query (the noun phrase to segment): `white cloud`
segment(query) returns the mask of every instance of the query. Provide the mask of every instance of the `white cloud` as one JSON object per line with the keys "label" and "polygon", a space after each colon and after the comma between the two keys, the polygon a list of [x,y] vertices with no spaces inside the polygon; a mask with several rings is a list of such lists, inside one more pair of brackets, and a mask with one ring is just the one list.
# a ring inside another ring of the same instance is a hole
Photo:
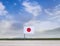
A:
{"label": "white cloud", "polygon": [[[60,4],[55,7],[53,8],[55,9],[49,9],[51,10],[45,9],[45,13],[49,16],[51,17],[47,19],[52,20],[56,21],[54,20],[59,21],[60,19]],[[50,13],[50,11],[51,11],[51,12]]]}
{"label": "white cloud", "polygon": [[21,37],[22,39],[23,35],[22,37],[23,33],[20,28],[19,30],[17,29],[18,30],[13,29],[13,26],[11,26],[15,23],[19,23],[19,22],[12,19],[8,19],[7,17],[7,19],[0,21],[0,38],[10,38]]}
{"label": "white cloud", "polygon": [[0,15],[3,16],[1,15],[6,15],[8,13],[5,9],[5,7],[1,1],[0,4]]}
{"label": "white cloud", "polygon": [[54,14],[48,11],[50,9],[46,9],[44,11],[46,12],[44,13],[48,13],[46,14],[52,16]]}
{"label": "white cloud", "polygon": [[[6,19],[2,19],[2,20],[0,20],[0,32],[1,32],[0,34],[2,34],[8,31],[7,31],[10,27],[12,24],[10,20],[7,20],[12,18],[9,18],[7,16],[10,16],[7,14],[9,12],[5,10],[5,7],[2,2],[0,2],[0,16],[4,16],[4,15],[7,15],[5,16],[6,17]],[[8,19],[7,18],[8,18]]]}
{"label": "white cloud", "polygon": [[[35,20],[36,21],[32,20],[26,23],[26,25],[34,25],[35,26],[35,30],[38,32],[42,32],[54,29],[60,27],[60,23],[59,25],[60,20],[60,5],[56,6],[53,10],[52,8],[52,11],[48,11],[51,9],[45,9],[45,13],[49,16],[51,17],[47,19],[49,20],[45,21],[41,21]],[[49,21],[52,20],[54,21]],[[59,22],[57,22],[58,20]]]}
{"label": "white cloud", "polygon": [[9,38],[20,37],[18,36],[23,37],[21,33],[20,34],[20,29],[19,31],[12,28],[14,27],[12,25],[15,23],[20,23],[17,21],[15,21],[13,15],[9,14],[2,2],[0,2],[0,16],[2,16],[6,18],[2,18],[0,21],[0,38]]}
{"label": "white cloud", "polygon": [[38,29],[36,30],[42,32],[53,29],[60,27],[60,25],[57,23],[49,21],[43,21],[39,23],[38,24],[37,22],[35,27]]}
{"label": "white cloud", "polygon": [[[60,5],[56,6],[54,9],[45,9],[45,12],[50,18],[48,18],[48,20],[41,21],[41,20],[39,21],[39,20],[31,20],[29,22],[25,23],[25,25],[32,25],[35,26],[35,29],[37,32],[44,32],[45,31],[51,30],[60,27],[60,23],[59,22],[60,22]],[[53,20],[52,22],[51,20]],[[58,20],[59,22],[57,22]],[[26,6],[26,7],[28,7]],[[24,4],[25,5],[25,4]],[[26,5],[27,5],[27,4]],[[29,6],[29,5],[28,5]]]}
{"label": "white cloud", "polygon": [[35,31],[38,32],[44,32],[45,31],[54,29],[60,27],[60,25],[58,23],[49,21],[40,21],[36,20],[38,21],[32,21],[32,20],[28,22],[24,25],[29,25],[27,26],[32,25],[35,27]]}
{"label": "white cloud", "polygon": [[23,5],[25,10],[30,13],[34,15],[35,16],[37,16],[41,13],[42,9],[40,5],[36,2],[31,2],[25,1],[21,4]]}
{"label": "white cloud", "polygon": [[0,33],[1,31],[0,35],[2,32],[2,34],[7,32],[9,29],[10,27],[11,29],[12,23],[13,22],[6,20],[2,20],[0,23]]}

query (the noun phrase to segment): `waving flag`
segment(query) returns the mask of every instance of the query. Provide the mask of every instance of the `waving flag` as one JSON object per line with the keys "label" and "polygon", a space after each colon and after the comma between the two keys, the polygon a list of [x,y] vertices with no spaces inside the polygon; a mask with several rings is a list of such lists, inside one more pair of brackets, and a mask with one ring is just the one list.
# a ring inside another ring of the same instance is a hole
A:
{"label": "waving flag", "polygon": [[34,27],[32,26],[24,26],[24,34],[34,34]]}

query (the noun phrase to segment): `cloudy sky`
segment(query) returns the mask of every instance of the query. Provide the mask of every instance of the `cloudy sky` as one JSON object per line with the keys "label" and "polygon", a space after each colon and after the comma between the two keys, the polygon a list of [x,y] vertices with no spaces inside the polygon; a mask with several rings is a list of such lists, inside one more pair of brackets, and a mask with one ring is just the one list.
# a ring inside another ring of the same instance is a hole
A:
{"label": "cloudy sky", "polygon": [[34,26],[35,28],[35,34],[31,35],[26,35],[26,37],[30,37],[33,38],[31,37],[38,38],[39,37],[40,38],[44,37],[45,38],[49,37],[49,38],[53,37],[57,37],[60,38],[60,32],[59,34],[60,31],[56,31],[58,30],[54,31],[54,30],[58,28],[60,30],[60,0],[0,0],[0,38],[23,38],[24,36],[23,30],[25,25],[29,25],[30,24]]}

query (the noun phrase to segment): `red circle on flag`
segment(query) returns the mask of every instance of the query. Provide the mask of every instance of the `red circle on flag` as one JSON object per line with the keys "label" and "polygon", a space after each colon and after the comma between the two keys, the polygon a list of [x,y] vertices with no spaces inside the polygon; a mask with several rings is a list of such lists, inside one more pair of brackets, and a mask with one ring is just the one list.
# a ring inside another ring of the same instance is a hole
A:
{"label": "red circle on flag", "polygon": [[31,30],[31,28],[27,28],[27,32],[30,32]]}

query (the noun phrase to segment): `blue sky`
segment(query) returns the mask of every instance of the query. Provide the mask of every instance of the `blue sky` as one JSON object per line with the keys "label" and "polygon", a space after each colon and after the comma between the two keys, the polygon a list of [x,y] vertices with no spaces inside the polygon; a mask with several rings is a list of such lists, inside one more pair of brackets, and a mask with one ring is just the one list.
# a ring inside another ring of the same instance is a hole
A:
{"label": "blue sky", "polygon": [[[22,10],[23,5],[22,7],[22,2],[25,0],[18,1],[20,0],[12,0],[14,1],[10,0],[0,0],[1,3],[2,1],[8,11],[11,13],[16,13],[17,12],[18,13],[21,8]],[[31,2],[35,2],[36,1],[44,8],[52,8],[59,4],[60,2],[60,0],[28,0]],[[15,6],[15,4],[16,4],[16,5]]]}
{"label": "blue sky", "polygon": [[[35,28],[36,32],[42,33],[47,31],[45,30],[52,30],[60,27],[60,0],[0,0],[0,30],[1,34],[0,32],[1,35],[0,36],[3,37],[10,37],[8,38],[15,37],[23,37],[23,31],[24,25],[29,25],[30,24],[34,26],[35,26]],[[38,36],[33,36],[36,37]],[[38,34],[34,34],[36,35]],[[39,35],[38,37],[40,37]],[[47,35],[46,37],[48,37]]]}

